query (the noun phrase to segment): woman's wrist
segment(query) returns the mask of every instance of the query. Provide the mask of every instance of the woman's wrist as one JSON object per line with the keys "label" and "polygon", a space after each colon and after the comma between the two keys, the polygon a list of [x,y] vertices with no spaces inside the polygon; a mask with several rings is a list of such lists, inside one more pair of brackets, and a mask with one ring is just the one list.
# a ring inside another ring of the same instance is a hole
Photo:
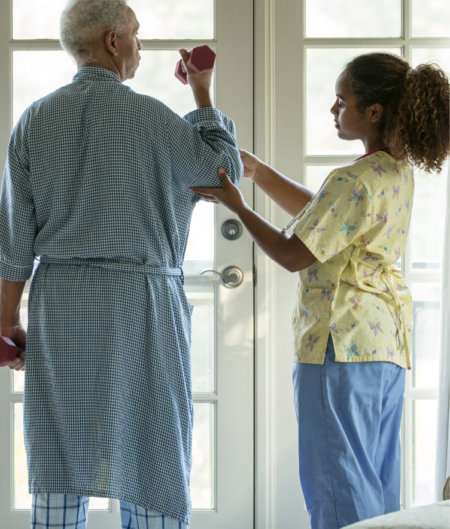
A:
{"label": "woman's wrist", "polygon": [[262,180],[268,173],[268,169],[270,169],[270,166],[260,160],[258,160],[256,169],[255,170],[252,180],[254,183],[258,185],[258,182]]}
{"label": "woman's wrist", "polygon": [[240,205],[235,208],[233,212],[242,220],[242,215],[245,215],[247,211],[253,211],[244,200]]}

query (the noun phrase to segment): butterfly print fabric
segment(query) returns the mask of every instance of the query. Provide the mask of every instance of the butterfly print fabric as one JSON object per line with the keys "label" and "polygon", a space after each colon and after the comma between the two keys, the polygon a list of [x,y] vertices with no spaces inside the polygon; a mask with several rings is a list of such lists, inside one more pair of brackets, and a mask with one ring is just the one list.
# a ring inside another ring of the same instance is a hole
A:
{"label": "butterfly print fabric", "polygon": [[389,361],[408,368],[412,337],[412,301],[410,292],[401,274],[393,265],[401,258],[406,244],[413,202],[414,183],[412,171],[408,164],[397,162],[386,152],[378,151],[347,166],[333,170],[326,179],[319,192],[311,201],[293,231],[317,258],[316,263],[299,273],[299,285],[293,311],[293,333],[294,359],[298,362],[321,364],[324,360],[328,338],[331,332],[336,353],[336,360],[342,362]]}

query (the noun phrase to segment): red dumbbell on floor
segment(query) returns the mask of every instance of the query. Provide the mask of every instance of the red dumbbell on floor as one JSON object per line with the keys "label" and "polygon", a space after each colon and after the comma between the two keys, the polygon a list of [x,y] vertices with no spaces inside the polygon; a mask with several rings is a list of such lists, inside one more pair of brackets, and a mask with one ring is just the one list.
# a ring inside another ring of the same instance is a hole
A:
{"label": "red dumbbell on floor", "polygon": [[0,336],[0,368],[11,364],[20,353],[25,351],[25,350],[17,346],[8,338]]}
{"label": "red dumbbell on floor", "polygon": [[[190,51],[190,56],[187,65],[190,68],[196,73],[203,73],[213,69],[215,64],[216,55],[214,51],[206,45],[195,47]],[[184,84],[188,84],[187,75],[182,68],[182,60],[179,60],[176,65],[175,76]]]}

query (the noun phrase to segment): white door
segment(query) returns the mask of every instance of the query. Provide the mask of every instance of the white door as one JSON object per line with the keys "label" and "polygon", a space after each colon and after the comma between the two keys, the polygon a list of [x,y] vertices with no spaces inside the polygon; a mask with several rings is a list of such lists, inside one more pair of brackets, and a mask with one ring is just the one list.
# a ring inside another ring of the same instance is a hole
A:
{"label": "white door", "polygon": [[[234,216],[223,208],[200,202],[195,211],[185,263],[186,287],[189,299],[196,307],[193,318],[193,377],[195,412],[192,483],[191,492],[194,510],[191,525],[194,529],[251,528],[253,524],[253,287],[252,244],[245,231],[237,240],[226,240],[221,229],[223,223]],[[190,89],[177,81],[173,75],[179,48],[207,44],[217,52],[215,83],[215,105],[236,122],[240,147],[253,149],[253,0],[169,0],[158,2],[147,0],[128,0],[141,23],[140,36],[143,46],[141,65],[134,80],[129,83],[136,91],[154,96],[182,115],[195,108]],[[76,69],[75,63],[61,50],[58,40],[59,16],[65,1],[43,0],[37,3],[26,0],[12,0],[0,4],[0,66],[3,74],[0,80],[0,161],[3,167],[8,139],[15,121],[30,103],[71,81]],[[28,494],[26,465],[22,429],[23,375],[0,369],[0,527],[7,529],[29,528],[31,498]],[[92,498],[90,503],[89,526],[94,529],[119,527],[118,501]],[[229,288],[217,274],[199,275],[200,270],[210,269],[220,272],[231,266],[239,267],[243,274],[243,283],[235,288]],[[248,203],[252,204],[252,187],[244,182],[241,188]],[[27,292],[22,301],[22,317],[26,321]]]}

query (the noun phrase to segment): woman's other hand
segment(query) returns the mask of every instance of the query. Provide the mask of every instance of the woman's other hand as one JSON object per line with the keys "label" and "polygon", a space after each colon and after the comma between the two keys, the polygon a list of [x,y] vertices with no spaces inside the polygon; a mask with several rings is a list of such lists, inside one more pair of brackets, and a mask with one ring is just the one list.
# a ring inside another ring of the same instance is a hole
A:
{"label": "woman's other hand", "polygon": [[261,162],[255,155],[241,149],[239,149],[240,156],[244,167],[244,178],[248,178],[252,181],[254,179],[256,172]]}
{"label": "woman's other hand", "polygon": [[247,207],[246,203],[240,191],[230,180],[223,168],[218,169],[219,176],[225,188],[215,188],[193,187],[189,188],[198,195],[208,201],[215,203],[219,203],[224,205],[236,214],[241,209]]}
{"label": "woman's other hand", "polygon": [[[27,348],[26,347],[26,331],[21,324],[15,325],[2,325],[0,328],[0,335],[8,338],[17,346],[23,349]],[[22,352],[12,363],[7,366],[12,370],[24,371],[25,367],[25,352]]]}

